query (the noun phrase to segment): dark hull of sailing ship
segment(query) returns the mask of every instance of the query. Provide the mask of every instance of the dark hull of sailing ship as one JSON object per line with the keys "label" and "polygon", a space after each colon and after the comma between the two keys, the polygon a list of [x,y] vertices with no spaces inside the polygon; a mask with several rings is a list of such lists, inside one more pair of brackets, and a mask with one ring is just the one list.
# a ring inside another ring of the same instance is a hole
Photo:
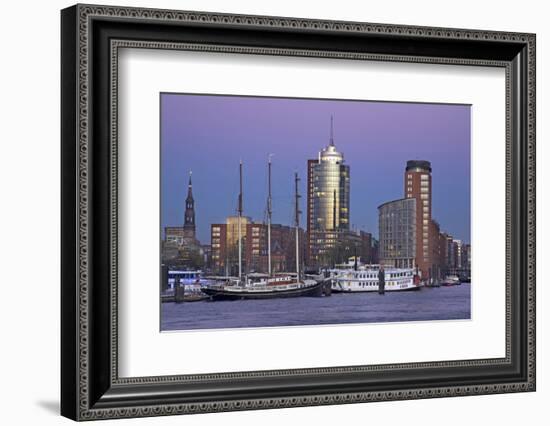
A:
{"label": "dark hull of sailing ship", "polygon": [[234,288],[223,286],[218,288],[212,287],[208,287],[201,289],[205,294],[209,295],[212,300],[236,300],[259,299],[287,298],[298,297],[319,297],[323,296],[323,282],[316,282],[309,285],[304,283],[298,284],[293,288],[278,289],[274,286],[258,289],[234,286]]}

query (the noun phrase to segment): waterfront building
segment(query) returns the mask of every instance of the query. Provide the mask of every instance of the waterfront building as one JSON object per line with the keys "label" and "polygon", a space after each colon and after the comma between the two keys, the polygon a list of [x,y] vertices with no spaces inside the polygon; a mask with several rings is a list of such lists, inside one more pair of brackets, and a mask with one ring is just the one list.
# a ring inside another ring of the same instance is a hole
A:
{"label": "waterfront building", "polygon": [[462,243],[459,239],[454,239],[452,235],[447,235],[447,242],[448,252],[447,263],[448,269],[450,273],[455,273],[457,269],[461,269],[462,255]]}
{"label": "waterfront building", "polygon": [[416,266],[417,234],[417,199],[412,197],[386,202],[378,207],[379,215],[379,258],[381,264],[388,267],[407,268],[412,268]]}
{"label": "waterfront building", "polygon": [[[296,264],[295,228],[279,224],[271,224],[271,269],[272,273],[293,271]],[[267,224],[263,223],[252,223],[247,226],[247,235],[246,242],[244,246],[244,257],[247,271],[268,273],[268,233]],[[304,244],[305,240],[305,232],[299,228],[300,265],[303,263],[305,250]]]}
{"label": "waterfront building", "polygon": [[440,240],[445,251],[443,258],[444,268],[448,274],[460,274],[465,276],[469,276],[471,268],[471,245],[468,243],[464,243],[459,239],[455,239],[453,236],[446,233],[440,233]]}
{"label": "waterfront building", "polygon": [[227,249],[227,224],[212,224],[211,227],[210,261],[210,266],[212,270],[219,272],[225,269],[228,262]]}
{"label": "waterfront building", "polygon": [[445,234],[440,232],[440,226],[438,222],[432,219],[431,221],[429,234],[430,236],[431,264],[429,268],[429,277],[439,280],[445,277],[447,269],[447,261],[446,257],[447,255]]}
{"label": "waterfront building", "polygon": [[446,263],[448,272],[456,269],[456,265],[455,261],[456,257],[455,255],[456,251],[456,246],[454,242],[453,236],[449,234],[445,234],[446,245],[447,249]]}
{"label": "waterfront building", "polygon": [[448,271],[449,246],[447,242],[449,235],[444,232],[439,232],[437,237],[438,237],[439,264],[439,268],[440,274],[439,278],[444,278]]}
{"label": "waterfront building", "polygon": [[454,257],[453,262],[455,266],[455,269],[459,269],[462,268],[462,241],[458,239],[454,239],[453,241],[454,251]]}
{"label": "waterfront building", "polygon": [[462,258],[462,262],[461,267],[463,270],[470,271],[471,269],[471,245],[466,243],[465,242],[462,246],[461,256]]}
{"label": "waterfront building", "polygon": [[165,242],[174,246],[182,246],[184,239],[184,230],[182,226],[169,226],[164,228],[164,240]]}
{"label": "waterfront building", "polygon": [[334,142],[333,120],[331,116],[330,137],[328,146],[320,151],[317,159],[308,160],[307,165],[308,170],[307,193],[307,262],[310,266],[319,265],[326,261],[325,256],[338,245],[342,235],[350,230],[350,167],[344,163],[344,155],[336,149]]}
{"label": "waterfront building", "polygon": [[241,216],[240,219],[241,230],[239,236],[239,216],[230,216],[226,218],[227,245],[230,246],[237,245],[240,237],[243,242],[246,237],[246,226],[252,222],[251,218],[247,216]]}
{"label": "waterfront building", "polygon": [[202,244],[201,247],[201,252],[203,256],[203,262],[205,266],[205,268],[210,268],[211,266],[211,248],[210,244]]}
{"label": "waterfront building", "polygon": [[372,234],[364,231],[349,230],[351,231],[343,231],[339,233],[337,244],[325,253],[324,260],[325,265],[330,266],[346,263],[351,258],[356,256],[360,258],[362,263],[367,264],[378,263],[377,249],[377,245],[372,237]]}
{"label": "waterfront building", "polygon": [[[238,243],[240,238],[243,245],[246,240],[246,229],[248,224],[252,222],[248,216],[228,216],[225,223],[215,224],[211,224],[211,256],[212,268],[216,271],[228,275],[234,272],[233,269],[238,267]],[[239,219],[241,226],[241,231],[239,235]]]}
{"label": "waterfront building", "polygon": [[371,259],[369,263],[376,264],[380,263],[379,248],[379,240],[372,238],[371,247],[371,255],[370,259]]}
{"label": "waterfront building", "polygon": [[372,234],[361,230],[362,231],[357,232],[360,242],[360,249],[358,253],[362,260],[364,264],[374,264],[378,263],[378,255],[377,251],[378,247],[377,241],[373,238]]}
{"label": "waterfront building", "polygon": [[433,246],[435,239],[430,231],[433,230],[432,219],[432,186],[431,165],[429,161],[421,160],[409,160],[407,162],[404,177],[404,193],[406,198],[412,198],[416,199],[416,264],[421,272],[422,276],[427,278],[431,276],[430,271],[435,263],[433,257]]}
{"label": "waterfront building", "polygon": [[[238,235],[236,217],[228,217],[225,224],[211,224],[211,267],[214,272],[226,275],[235,275],[238,264]],[[268,249],[267,224],[253,222],[249,217],[242,217],[241,227],[243,251],[243,271],[268,273]],[[295,228],[279,224],[271,224],[271,264],[273,273],[292,271],[296,264],[295,243]],[[305,251],[304,247],[305,233],[301,228],[299,232],[300,262],[303,262]]]}

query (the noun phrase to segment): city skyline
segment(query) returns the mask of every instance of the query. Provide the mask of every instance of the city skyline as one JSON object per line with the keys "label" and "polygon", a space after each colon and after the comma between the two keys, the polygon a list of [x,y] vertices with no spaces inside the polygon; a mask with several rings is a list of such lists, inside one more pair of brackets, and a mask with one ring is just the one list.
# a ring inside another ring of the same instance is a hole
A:
{"label": "city skyline", "polygon": [[[407,159],[425,159],[431,162],[433,170],[433,216],[441,225],[441,229],[466,242],[470,242],[470,111],[469,105],[421,104],[366,101],[355,101],[170,94],[161,94],[161,227],[183,225],[189,171],[193,170],[193,189],[195,201],[197,237],[204,245],[210,241],[210,224],[223,222],[226,217],[235,214],[238,194],[238,164],[241,159],[244,164],[244,214],[257,222],[263,222],[267,195],[267,157],[273,154],[273,223],[292,224],[293,173],[297,171],[301,176],[302,212],[306,211],[305,198],[307,191],[307,160],[316,156],[330,142],[330,117],[334,115],[334,143],[350,167],[351,184],[350,221],[352,229],[368,231],[378,238],[378,205],[403,197],[403,172]],[[300,227],[306,229],[306,219],[303,214]]]}

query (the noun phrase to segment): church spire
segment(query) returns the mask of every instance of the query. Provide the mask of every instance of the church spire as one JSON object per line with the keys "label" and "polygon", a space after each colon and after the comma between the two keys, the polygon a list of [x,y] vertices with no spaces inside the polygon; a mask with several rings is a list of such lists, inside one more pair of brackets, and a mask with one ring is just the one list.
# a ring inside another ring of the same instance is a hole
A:
{"label": "church spire", "polygon": [[192,188],[192,171],[189,171],[189,175],[188,190],[188,195],[187,199],[193,201]]}
{"label": "church spire", "polygon": [[187,197],[185,202],[186,208],[185,206],[184,228],[184,232],[187,236],[191,237],[195,237],[195,219],[194,200],[192,190],[192,171],[189,172],[188,192]]}

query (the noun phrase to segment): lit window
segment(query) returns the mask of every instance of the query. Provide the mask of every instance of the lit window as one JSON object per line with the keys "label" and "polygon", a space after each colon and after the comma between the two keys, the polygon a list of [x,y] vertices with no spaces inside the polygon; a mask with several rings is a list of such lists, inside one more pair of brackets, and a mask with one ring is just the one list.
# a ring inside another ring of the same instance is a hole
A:
{"label": "lit window", "polygon": [[427,180],[429,179],[429,175],[427,174],[422,174],[421,176],[421,180]]}

